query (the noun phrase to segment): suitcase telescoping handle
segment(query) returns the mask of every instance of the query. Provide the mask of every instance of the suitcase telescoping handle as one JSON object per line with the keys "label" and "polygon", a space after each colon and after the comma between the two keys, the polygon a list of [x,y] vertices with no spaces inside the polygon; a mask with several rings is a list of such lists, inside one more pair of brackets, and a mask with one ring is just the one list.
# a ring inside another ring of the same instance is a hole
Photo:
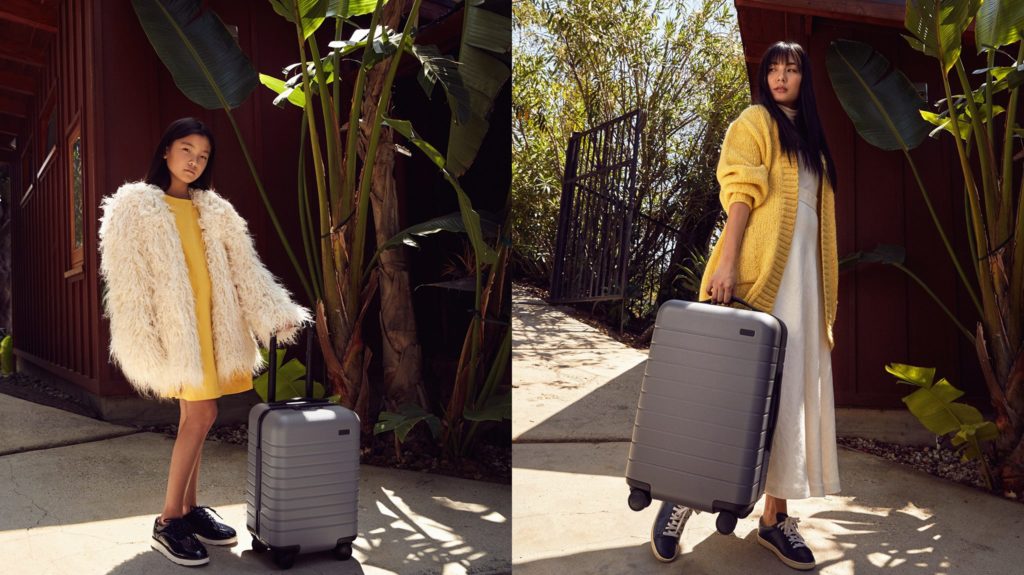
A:
{"label": "suitcase telescoping handle", "polygon": [[[276,361],[277,342],[276,333],[271,335],[269,353],[268,357],[269,361],[267,403],[275,403],[276,397],[276,378],[277,374]],[[307,328],[306,341],[306,353],[305,364],[306,368],[305,381],[305,394],[304,398],[313,399],[312,362],[312,358],[313,342],[315,335],[314,327]]]}

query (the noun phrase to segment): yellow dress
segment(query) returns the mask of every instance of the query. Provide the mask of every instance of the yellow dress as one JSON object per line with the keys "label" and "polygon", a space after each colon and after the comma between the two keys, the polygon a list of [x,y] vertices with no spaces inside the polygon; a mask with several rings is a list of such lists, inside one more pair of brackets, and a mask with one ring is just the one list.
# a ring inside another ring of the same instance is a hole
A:
{"label": "yellow dress", "polygon": [[164,198],[174,214],[195,299],[195,308],[204,376],[202,389],[188,389],[177,395],[169,396],[192,401],[216,399],[223,395],[243,392],[253,388],[252,374],[243,373],[223,382],[219,380],[214,352],[211,285],[205,255],[204,242],[198,220],[199,216],[198,210],[188,198],[178,198],[164,193]]}

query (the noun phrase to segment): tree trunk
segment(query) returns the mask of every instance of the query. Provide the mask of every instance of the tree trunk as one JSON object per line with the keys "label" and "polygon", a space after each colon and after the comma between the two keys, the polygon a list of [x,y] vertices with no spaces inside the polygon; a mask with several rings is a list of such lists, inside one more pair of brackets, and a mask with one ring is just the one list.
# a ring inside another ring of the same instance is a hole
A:
{"label": "tree trunk", "polygon": [[[407,402],[420,403],[422,352],[418,339],[410,283],[407,249],[402,247],[381,252],[379,260],[380,321],[382,335],[381,356],[383,367],[385,398],[395,407]],[[394,169],[395,162],[392,130],[384,128],[381,133],[375,162],[370,200],[372,206],[377,246],[400,232]],[[369,72],[361,114],[363,118],[374,118],[387,69],[382,63]],[[398,0],[389,3],[384,9],[382,24],[397,29],[406,1]],[[365,154],[372,126],[370,121],[361,123],[360,153]]]}

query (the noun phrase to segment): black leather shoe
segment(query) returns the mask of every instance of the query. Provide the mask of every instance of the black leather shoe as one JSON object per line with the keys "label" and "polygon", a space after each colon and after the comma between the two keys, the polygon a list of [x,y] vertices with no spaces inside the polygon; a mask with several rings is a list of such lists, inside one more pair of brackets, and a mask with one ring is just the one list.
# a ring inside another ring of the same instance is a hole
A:
{"label": "black leather shoe", "polygon": [[191,526],[182,518],[171,519],[165,524],[161,524],[159,517],[155,520],[151,546],[173,562],[183,566],[200,566],[209,563],[209,559],[206,548],[193,535]]}
{"label": "black leather shoe", "polygon": [[666,562],[674,561],[678,556],[679,552],[679,541],[685,525],[693,513],[693,509],[680,505],[676,505],[669,502],[663,502],[661,507],[652,527],[651,546],[654,555],[659,561]]}
{"label": "black leather shoe", "polygon": [[757,538],[759,543],[774,553],[783,563],[792,568],[800,570],[810,570],[816,566],[815,560],[812,553],[797,530],[798,518],[788,516],[784,513],[778,513],[776,518],[778,522],[775,526],[767,527],[759,522]]}
{"label": "black leather shoe", "polygon": [[208,507],[192,507],[191,511],[183,517],[192,528],[197,539],[202,542],[213,545],[231,545],[237,542],[236,531],[229,526],[218,521],[214,516],[216,511]]}

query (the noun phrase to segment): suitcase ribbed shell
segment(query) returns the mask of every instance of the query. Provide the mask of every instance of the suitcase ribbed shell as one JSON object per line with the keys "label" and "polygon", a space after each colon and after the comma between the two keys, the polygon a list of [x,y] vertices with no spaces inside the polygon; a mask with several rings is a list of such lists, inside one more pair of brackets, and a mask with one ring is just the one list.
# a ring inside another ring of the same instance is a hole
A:
{"label": "suitcase ribbed shell", "polygon": [[359,421],[354,412],[334,404],[295,402],[282,407],[257,404],[250,412],[249,423],[247,506],[247,526],[250,532],[271,547],[301,546],[302,553],[333,549],[340,539],[354,539],[357,533],[359,469]]}
{"label": "suitcase ribbed shell", "polygon": [[669,501],[705,511],[727,511],[745,518],[763,493],[777,400],[775,391],[785,353],[785,326],[770,314],[675,300],[666,302],[659,311],[643,380],[626,471],[628,485],[647,491],[653,499]]}

